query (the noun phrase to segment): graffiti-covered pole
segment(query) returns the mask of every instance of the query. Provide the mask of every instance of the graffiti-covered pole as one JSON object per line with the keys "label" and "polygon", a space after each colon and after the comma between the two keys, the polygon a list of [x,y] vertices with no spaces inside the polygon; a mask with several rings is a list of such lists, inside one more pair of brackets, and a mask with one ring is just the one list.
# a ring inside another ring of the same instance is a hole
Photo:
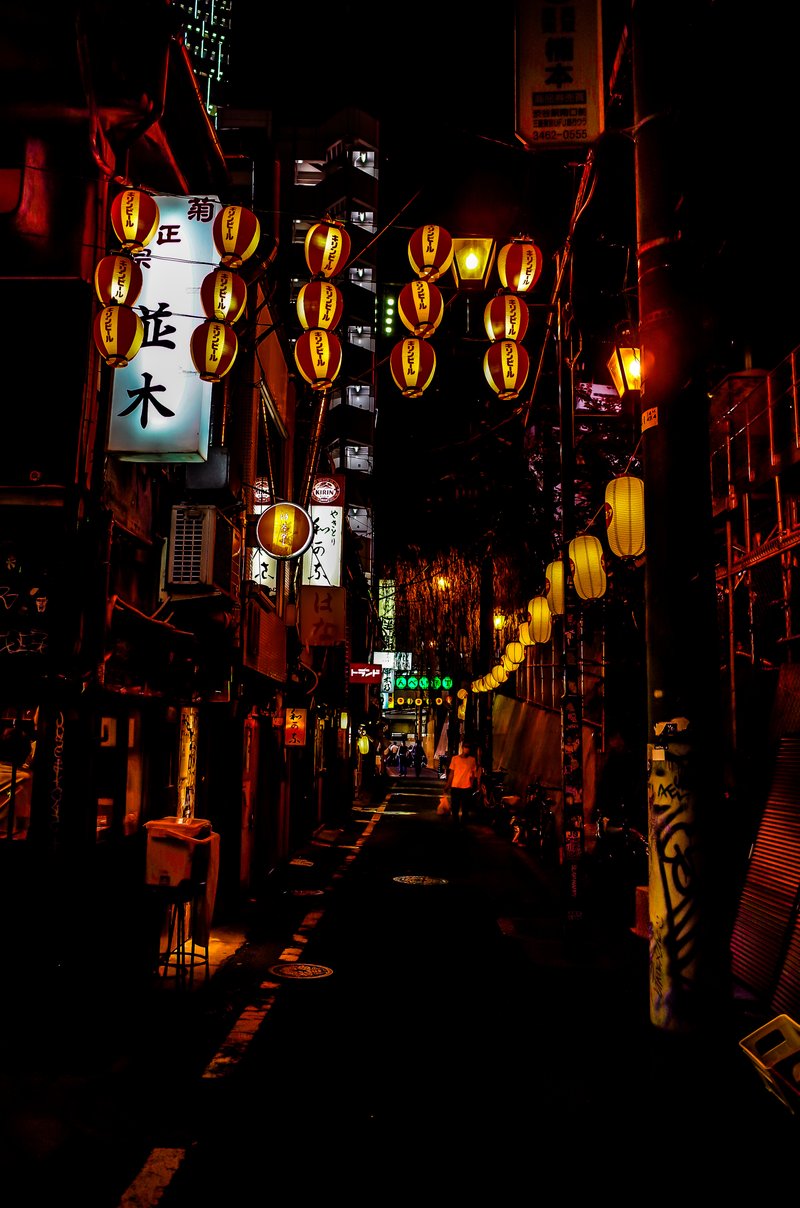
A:
{"label": "graffiti-covered pole", "polygon": [[681,229],[685,191],[691,188],[692,147],[702,115],[676,104],[678,80],[685,96],[691,49],[692,3],[688,0],[658,0],[643,0],[632,6],[639,311],[643,375],[641,399],[647,534],[645,590],[647,651],[650,961],[650,1019],[655,1026],[671,1033],[694,1033],[719,1024],[722,1004],[727,1001],[727,953],[719,861],[724,845],[714,838],[724,824],[719,761],[718,655],[708,443],[709,429],[708,399],[703,376],[703,327],[694,304],[699,266],[691,262],[690,241]]}

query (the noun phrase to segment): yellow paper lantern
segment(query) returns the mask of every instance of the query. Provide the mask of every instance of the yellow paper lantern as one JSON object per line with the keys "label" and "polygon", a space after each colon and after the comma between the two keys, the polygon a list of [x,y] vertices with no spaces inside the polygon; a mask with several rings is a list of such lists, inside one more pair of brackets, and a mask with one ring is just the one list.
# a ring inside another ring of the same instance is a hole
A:
{"label": "yellow paper lantern", "polygon": [[521,664],[525,658],[525,647],[521,641],[510,641],[506,647],[506,654],[510,661],[515,665]]}
{"label": "yellow paper lantern", "polygon": [[607,484],[605,491],[605,515],[609,547],[613,553],[620,557],[637,557],[645,551],[644,484],[640,478],[628,475],[620,475]]}
{"label": "yellow paper lantern", "polygon": [[498,684],[504,683],[508,678],[508,672],[501,662],[492,668],[491,674]]}
{"label": "yellow paper lantern", "polygon": [[530,631],[536,643],[546,643],[551,639],[552,625],[552,615],[546,596],[539,595],[531,599],[528,604],[528,611],[530,619]]}
{"label": "yellow paper lantern", "polygon": [[530,646],[534,644],[534,640],[530,632],[529,624],[527,621],[520,624],[518,632],[519,638],[524,647]]}
{"label": "yellow paper lantern", "polygon": [[370,748],[370,742],[368,736],[364,734],[359,736],[357,743],[358,750],[360,754],[364,755],[368,753]]}
{"label": "yellow paper lantern", "polygon": [[562,615],[564,611],[564,570],[562,560],[558,559],[550,562],[545,569],[545,594],[550,611],[554,615]]}
{"label": "yellow paper lantern", "polygon": [[569,552],[573,581],[577,594],[584,600],[598,599],[606,592],[606,578],[605,565],[601,543],[596,537],[589,535],[582,535],[572,539],[569,544]]}

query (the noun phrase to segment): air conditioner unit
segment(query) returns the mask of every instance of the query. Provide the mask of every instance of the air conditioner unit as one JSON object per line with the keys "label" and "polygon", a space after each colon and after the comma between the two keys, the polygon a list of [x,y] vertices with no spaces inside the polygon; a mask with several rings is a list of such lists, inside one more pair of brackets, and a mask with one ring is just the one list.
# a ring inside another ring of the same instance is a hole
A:
{"label": "air conditioner unit", "polygon": [[199,505],[179,504],[172,508],[167,570],[167,584],[171,589],[212,587],[230,596],[235,590],[234,540],[236,533],[235,527],[214,505]]}

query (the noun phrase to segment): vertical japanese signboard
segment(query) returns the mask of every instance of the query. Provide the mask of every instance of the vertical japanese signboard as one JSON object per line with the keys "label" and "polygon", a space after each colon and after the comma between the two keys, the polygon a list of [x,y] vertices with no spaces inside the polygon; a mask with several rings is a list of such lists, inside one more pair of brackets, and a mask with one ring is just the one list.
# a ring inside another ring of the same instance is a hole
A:
{"label": "vertical japanese signboard", "polygon": [[529,149],[560,149],[591,143],[602,132],[604,123],[603,100],[602,43],[600,0],[520,0],[517,9],[517,135]]}
{"label": "vertical japanese signboard", "polygon": [[217,197],[156,196],[161,220],[153,240],[136,259],[143,270],[144,284],[136,309],[144,324],[144,339],[139,352],[125,367],[115,370],[114,376],[108,450],[124,460],[150,462],[204,462],[208,455],[212,384],[201,380],[192,360],[190,344],[193,331],[204,319],[200,296],[201,282],[220,262],[212,235],[213,221],[222,204]]}
{"label": "vertical japanese signboard", "polygon": [[313,535],[310,547],[304,556],[301,583],[308,585],[325,585],[333,587],[341,587],[344,488],[342,479],[337,475],[316,478],[312,487],[309,511],[313,524]]}
{"label": "vertical japanese signboard", "polygon": [[344,642],[346,637],[345,618],[345,603],[346,589],[341,587],[318,587],[307,585],[301,585],[299,591],[299,603],[300,637],[303,644],[310,646],[329,646]]}
{"label": "vertical japanese signboard", "polygon": [[307,709],[288,705],[285,712],[285,744],[286,748],[306,746],[307,737]]}

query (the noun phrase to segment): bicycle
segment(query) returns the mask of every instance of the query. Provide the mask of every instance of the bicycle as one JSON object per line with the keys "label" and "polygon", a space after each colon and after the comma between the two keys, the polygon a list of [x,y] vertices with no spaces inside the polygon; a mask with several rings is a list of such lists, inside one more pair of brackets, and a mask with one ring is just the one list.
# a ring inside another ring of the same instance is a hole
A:
{"label": "bicycle", "polygon": [[556,827],[553,803],[546,792],[538,777],[529,783],[521,803],[512,819],[512,842],[525,847],[545,861],[554,860],[556,852]]}

